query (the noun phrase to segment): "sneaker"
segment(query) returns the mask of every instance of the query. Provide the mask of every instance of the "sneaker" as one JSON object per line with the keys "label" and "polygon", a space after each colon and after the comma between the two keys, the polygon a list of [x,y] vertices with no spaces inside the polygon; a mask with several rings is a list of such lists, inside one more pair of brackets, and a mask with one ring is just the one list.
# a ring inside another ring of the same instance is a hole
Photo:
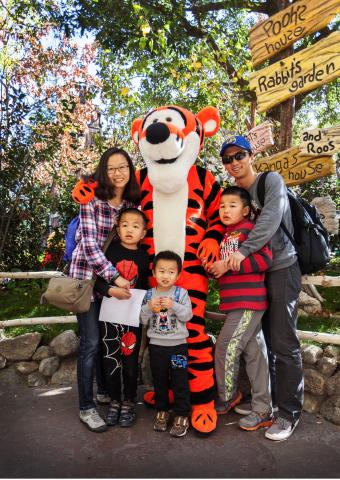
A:
{"label": "sneaker", "polygon": [[176,416],[172,427],[169,434],[175,437],[182,437],[186,435],[189,425],[189,419],[188,417],[180,416]]}
{"label": "sneaker", "polygon": [[135,406],[134,402],[124,401],[121,407],[120,413],[119,422],[118,421],[120,427],[131,427],[136,421],[136,415]]}
{"label": "sneaker", "polygon": [[109,408],[106,418],[106,424],[109,426],[114,426],[118,424],[120,415],[121,407],[120,403],[116,401],[112,401]]}
{"label": "sneaker", "polygon": [[241,402],[242,398],[242,393],[238,392],[234,398],[229,401],[225,402],[219,401],[221,402],[216,402],[216,406],[215,408],[218,415],[225,414],[227,413],[233,408]]}
{"label": "sneaker", "polygon": [[81,410],[79,414],[79,417],[82,422],[85,423],[88,429],[93,432],[103,432],[107,430],[107,426],[103,419],[100,416],[95,408],[90,409],[86,410]]}
{"label": "sneaker", "polygon": [[272,440],[278,441],[283,440],[287,440],[291,436],[299,422],[299,418],[294,422],[288,420],[284,418],[279,416],[274,421],[272,425],[265,433],[265,437]]}
{"label": "sneaker", "polygon": [[241,403],[234,408],[234,412],[239,414],[242,415],[249,415],[252,411],[252,407],[251,402],[244,402],[246,403]]}
{"label": "sneaker", "polygon": [[249,431],[255,431],[261,428],[270,427],[273,422],[273,416],[269,413],[260,413],[253,411],[244,417],[239,421],[239,425],[241,429]]}
{"label": "sneaker", "polygon": [[111,400],[111,397],[107,394],[103,394],[97,393],[96,398],[97,403],[100,404],[110,404]]}
{"label": "sneaker", "polygon": [[170,416],[168,412],[166,411],[158,411],[157,414],[155,422],[153,427],[155,431],[163,432],[167,430],[169,418]]}

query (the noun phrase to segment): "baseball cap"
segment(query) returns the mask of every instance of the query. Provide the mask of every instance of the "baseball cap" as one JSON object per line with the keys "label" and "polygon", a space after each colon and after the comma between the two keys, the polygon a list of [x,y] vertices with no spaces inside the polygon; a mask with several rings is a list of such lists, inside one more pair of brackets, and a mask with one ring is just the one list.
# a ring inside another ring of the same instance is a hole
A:
{"label": "baseball cap", "polygon": [[246,138],[246,137],[240,135],[236,135],[236,136],[229,137],[223,144],[221,148],[220,155],[222,157],[223,157],[225,150],[231,146],[235,146],[247,150],[251,153],[252,153],[252,149],[251,145],[247,139]]}

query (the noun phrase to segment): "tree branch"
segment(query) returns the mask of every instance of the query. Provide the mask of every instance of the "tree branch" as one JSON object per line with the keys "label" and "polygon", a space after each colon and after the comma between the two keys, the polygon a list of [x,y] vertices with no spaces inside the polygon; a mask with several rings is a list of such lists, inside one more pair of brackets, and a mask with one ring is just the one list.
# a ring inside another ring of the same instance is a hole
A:
{"label": "tree branch", "polygon": [[216,2],[218,3],[212,2],[202,5],[190,7],[192,8],[186,8],[193,13],[208,13],[214,11],[218,11],[223,10],[229,8],[244,9],[248,9],[254,12],[270,15],[274,12],[270,4],[271,2],[267,1],[264,3],[255,3],[249,0],[248,1],[240,0],[225,0],[227,1]]}

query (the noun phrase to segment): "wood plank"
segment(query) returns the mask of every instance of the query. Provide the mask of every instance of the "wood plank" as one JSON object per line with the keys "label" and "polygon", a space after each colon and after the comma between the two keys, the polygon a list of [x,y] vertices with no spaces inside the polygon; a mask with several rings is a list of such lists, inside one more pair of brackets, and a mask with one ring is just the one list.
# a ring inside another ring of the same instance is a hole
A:
{"label": "wood plank", "polygon": [[335,163],[331,156],[318,156],[320,157],[301,155],[299,147],[293,147],[289,149],[269,157],[263,157],[255,161],[253,165],[256,172],[275,171],[281,174],[287,186],[298,185],[335,173]]}
{"label": "wood plank", "polygon": [[310,155],[318,155],[323,154],[332,155],[335,153],[340,151],[340,125],[332,127],[323,129],[317,129],[305,130],[301,133],[300,140],[300,144],[301,152]]}
{"label": "wood plank", "polygon": [[297,330],[298,337],[302,340],[309,340],[321,343],[340,345],[340,335],[338,334],[331,334],[327,333],[313,332]]}
{"label": "wood plank", "polygon": [[274,142],[270,123],[269,121],[265,121],[252,129],[248,132],[247,137],[251,145],[253,150],[253,154],[256,154],[266,150],[270,146],[274,145]]}
{"label": "wood plank", "polygon": [[302,284],[306,284],[317,285],[325,287],[340,287],[340,276],[335,277],[331,276],[323,275],[303,275],[302,278]]}
{"label": "wood plank", "polygon": [[0,279],[2,278],[19,279],[41,279],[45,278],[46,279],[65,276],[61,271],[40,271],[36,272],[0,272]]}
{"label": "wood plank", "polygon": [[340,4],[339,0],[300,0],[265,20],[255,25],[250,31],[249,43],[254,67],[262,63],[294,43],[295,41],[321,29],[327,25],[340,11]]}
{"label": "wood plank", "polygon": [[265,111],[291,97],[314,89],[326,83],[328,83],[340,76],[340,32],[336,32],[312,46],[305,49],[259,71],[252,73],[250,77],[250,89],[256,92],[259,113]]}
{"label": "wood plank", "polygon": [[46,317],[24,318],[0,321],[0,328],[7,328],[17,326],[39,325],[62,324],[73,323],[77,323],[77,319],[75,315],[68,316],[62,316]]}

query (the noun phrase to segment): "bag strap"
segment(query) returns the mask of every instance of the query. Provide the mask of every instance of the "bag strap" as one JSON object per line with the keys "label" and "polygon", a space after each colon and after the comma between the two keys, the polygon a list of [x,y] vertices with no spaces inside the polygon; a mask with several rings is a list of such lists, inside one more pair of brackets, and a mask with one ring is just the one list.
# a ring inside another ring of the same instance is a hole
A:
{"label": "bag strap", "polygon": [[176,286],[175,289],[174,295],[174,299],[178,304],[179,300],[181,291],[181,288],[178,286]]}
{"label": "bag strap", "polygon": [[[257,186],[257,196],[262,208],[263,208],[265,201],[265,187],[266,179],[268,175],[270,172],[266,172],[262,173],[259,179]],[[286,226],[283,221],[284,220],[281,220],[280,227],[284,232],[295,248],[296,250],[297,248],[297,244],[295,240],[288,230]]]}
{"label": "bag strap", "polygon": [[150,301],[152,297],[152,289],[148,289],[146,295],[146,302]]}

